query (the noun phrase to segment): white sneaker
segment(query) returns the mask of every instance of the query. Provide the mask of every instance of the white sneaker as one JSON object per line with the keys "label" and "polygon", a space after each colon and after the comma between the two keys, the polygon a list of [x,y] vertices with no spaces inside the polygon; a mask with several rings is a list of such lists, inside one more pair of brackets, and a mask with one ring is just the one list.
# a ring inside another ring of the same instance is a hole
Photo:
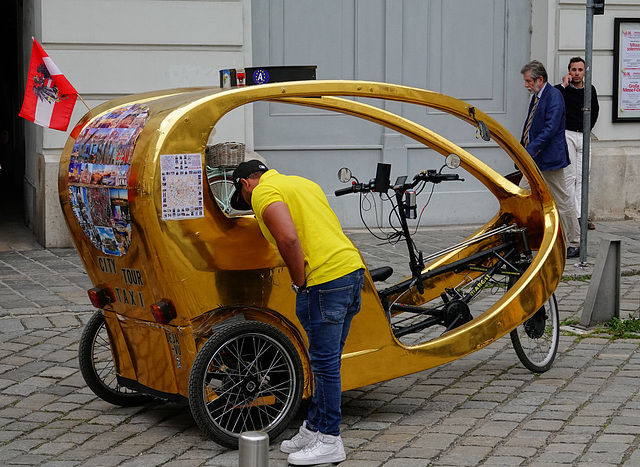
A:
{"label": "white sneaker", "polygon": [[293,453],[299,451],[306,446],[315,440],[318,433],[307,429],[306,420],[299,429],[298,433],[293,437],[289,440],[286,440],[281,443],[280,448],[281,452],[288,453]]}
{"label": "white sneaker", "polygon": [[293,465],[312,465],[326,463],[337,463],[345,460],[346,456],[340,435],[336,436],[318,433],[314,441],[307,445],[299,451],[292,453],[288,456],[288,462]]}

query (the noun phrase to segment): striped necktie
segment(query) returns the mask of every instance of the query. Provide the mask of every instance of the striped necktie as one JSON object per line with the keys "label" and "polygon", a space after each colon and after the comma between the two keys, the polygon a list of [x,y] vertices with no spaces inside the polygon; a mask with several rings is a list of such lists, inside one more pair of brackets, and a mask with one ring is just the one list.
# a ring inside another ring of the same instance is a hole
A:
{"label": "striped necktie", "polygon": [[529,143],[529,134],[533,118],[539,99],[537,95],[535,95],[534,98],[534,102],[530,112],[526,123],[525,130],[523,136],[523,145],[526,149]]}

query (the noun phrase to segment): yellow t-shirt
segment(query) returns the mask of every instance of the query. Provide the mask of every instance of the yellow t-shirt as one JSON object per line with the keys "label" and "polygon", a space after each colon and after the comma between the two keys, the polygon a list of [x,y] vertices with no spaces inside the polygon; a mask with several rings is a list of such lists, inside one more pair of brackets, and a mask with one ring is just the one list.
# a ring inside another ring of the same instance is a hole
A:
{"label": "yellow t-shirt", "polygon": [[252,193],[251,204],[263,234],[270,243],[277,244],[265,225],[262,216],[266,207],[275,202],[281,201],[286,204],[290,212],[302,246],[305,262],[305,273],[308,286],[322,284],[338,278],[364,267],[362,259],[358,250],[343,232],[337,217],[329,205],[327,199],[322,190],[316,183],[301,177],[283,175],[272,169],[263,174]]}

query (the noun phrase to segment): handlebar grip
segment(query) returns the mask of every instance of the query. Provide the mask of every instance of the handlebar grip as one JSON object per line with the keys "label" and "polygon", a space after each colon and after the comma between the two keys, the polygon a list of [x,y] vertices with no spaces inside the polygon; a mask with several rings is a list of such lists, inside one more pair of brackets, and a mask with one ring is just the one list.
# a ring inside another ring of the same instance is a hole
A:
{"label": "handlebar grip", "polygon": [[350,187],[339,189],[334,192],[336,197],[351,193],[355,193],[356,192],[355,187],[355,185],[351,185]]}
{"label": "handlebar grip", "polygon": [[458,174],[439,174],[438,177],[441,180],[459,180],[460,178]]}

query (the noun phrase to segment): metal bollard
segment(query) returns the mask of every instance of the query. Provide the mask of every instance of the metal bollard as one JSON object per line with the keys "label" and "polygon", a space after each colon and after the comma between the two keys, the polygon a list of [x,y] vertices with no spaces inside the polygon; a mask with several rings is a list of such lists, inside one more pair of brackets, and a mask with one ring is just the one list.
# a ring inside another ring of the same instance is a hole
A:
{"label": "metal bollard", "polygon": [[250,431],[241,433],[239,440],[239,467],[268,467],[268,456],[269,438],[268,434],[260,431]]}

